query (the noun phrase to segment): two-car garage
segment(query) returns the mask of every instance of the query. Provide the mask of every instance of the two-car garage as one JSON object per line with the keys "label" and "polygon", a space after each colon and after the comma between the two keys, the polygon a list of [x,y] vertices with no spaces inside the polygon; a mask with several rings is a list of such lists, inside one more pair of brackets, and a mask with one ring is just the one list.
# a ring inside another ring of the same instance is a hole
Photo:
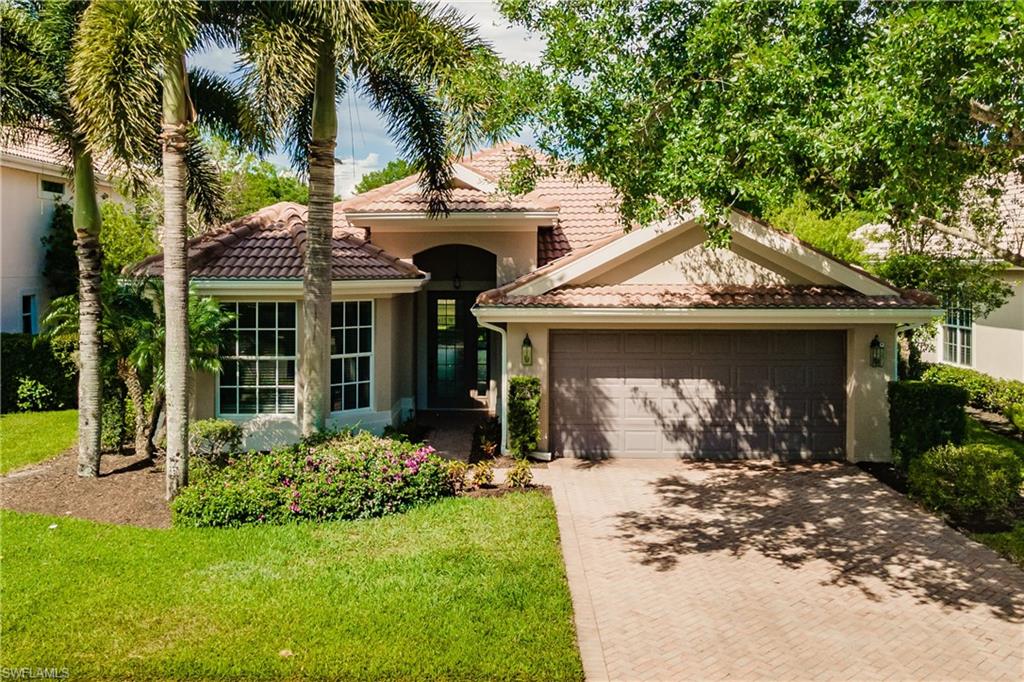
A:
{"label": "two-car garage", "polygon": [[549,341],[549,448],[564,455],[593,458],[618,457],[787,458],[843,458],[846,439],[846,332],[842,330],[662,330],[640,331],[590,330],[551,330]]}

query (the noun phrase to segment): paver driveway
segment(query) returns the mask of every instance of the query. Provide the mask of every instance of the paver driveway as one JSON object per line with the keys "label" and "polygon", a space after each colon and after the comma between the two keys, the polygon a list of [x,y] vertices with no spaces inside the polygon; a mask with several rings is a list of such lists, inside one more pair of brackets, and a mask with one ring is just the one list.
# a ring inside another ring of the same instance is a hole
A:
{"label": "paver driveway", "polygon": [[673,461],[622,461],[586,466],[571,460],[558,460],[538,478],[552,485],[577,623],[580,646],[588,679],[664,680],[732,678],[787,680],[819,679],[1024,680],[1024,573],[982,546],[966,539],[852,466],[841,464],[795,466],[684,463]]}

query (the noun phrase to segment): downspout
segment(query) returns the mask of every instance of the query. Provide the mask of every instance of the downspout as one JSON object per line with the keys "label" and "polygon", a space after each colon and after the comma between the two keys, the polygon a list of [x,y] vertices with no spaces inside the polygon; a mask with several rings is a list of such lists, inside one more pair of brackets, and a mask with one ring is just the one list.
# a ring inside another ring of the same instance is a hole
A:
{"label": "downspout", "polygon": [[498,413],[501,429],[501,437],[500,452],[503,456],[508,453],[508,421],[506,417],[507,410],[508,388],[507,338],[507,330],[478,318],[478,326],[497,332],[501,337],[501,397]]}

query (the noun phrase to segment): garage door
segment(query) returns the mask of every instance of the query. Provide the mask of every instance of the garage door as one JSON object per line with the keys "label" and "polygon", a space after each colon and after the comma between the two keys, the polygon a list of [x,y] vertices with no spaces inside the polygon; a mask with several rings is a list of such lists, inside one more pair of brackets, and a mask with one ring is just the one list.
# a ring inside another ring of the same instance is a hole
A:
{"label": "garage door", "polygon": [[841,331],[731,331],[694,330],[638,332],[552,330],[550,337],[550,449],[568,456],[586,457],[827,458],[843,457],[845,439],[845,333]]}

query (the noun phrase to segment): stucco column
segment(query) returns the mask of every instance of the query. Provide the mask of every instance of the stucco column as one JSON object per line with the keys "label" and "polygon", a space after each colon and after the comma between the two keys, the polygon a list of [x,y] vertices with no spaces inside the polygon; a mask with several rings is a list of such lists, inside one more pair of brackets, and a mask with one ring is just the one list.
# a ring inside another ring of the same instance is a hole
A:
{"label": "stucco column", "polygon": [[[511,323],[508,328],[508,376],[526,375],[539,377],[541,382],[540,431],[539,451],[547,451],[549,443],[549,377],[548,326],[536,324],[519,324]],[[522,343],[528,333],[533,349],[533,362],[531,366],[523,366],[522,361]]]}
{"label": "stucco column", "polygon": [[[847,424],[846,453],[848,461],[889,461],[891,456],[889,420],[888,384],[894,377],[896,342],[895,325],[859,325],[847,329]],[[872,367],[870,363],[870,343],[876,335],[885,346],[883,367]]]}

